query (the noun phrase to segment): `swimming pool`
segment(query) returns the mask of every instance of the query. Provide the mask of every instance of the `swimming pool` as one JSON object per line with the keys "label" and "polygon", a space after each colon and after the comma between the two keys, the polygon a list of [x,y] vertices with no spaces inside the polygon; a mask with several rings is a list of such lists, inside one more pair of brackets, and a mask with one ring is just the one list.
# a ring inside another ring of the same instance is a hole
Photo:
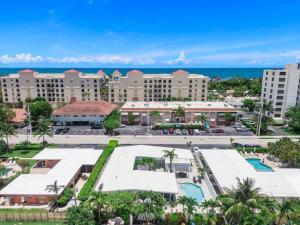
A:
{"label": "swimming pool", "polygon": [[180,184],[180,186],[181,189],[187,197],[196,199],[197,202],[200,203],[204,200],[204,195],[202,190],[201,187],[198,186],[192,183],[184,183]]}
{"label": "swimming pool", "polygon": [[247,158],[246,161],[252,165],[257,171],[268,172],[273,172],[272,168],[268,166],[261,162],[262,161],[258,158]]}

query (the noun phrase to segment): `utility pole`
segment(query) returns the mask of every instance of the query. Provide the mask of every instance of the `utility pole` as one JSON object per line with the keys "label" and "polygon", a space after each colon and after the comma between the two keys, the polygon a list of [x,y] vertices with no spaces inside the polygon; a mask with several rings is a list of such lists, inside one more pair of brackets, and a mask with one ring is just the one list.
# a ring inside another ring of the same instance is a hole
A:
{"label": "utility pole", "polygon": [[27,104],[28,118],[29,124],[27,130],[27,143],[29,140],[28,141],[29,136],[28,138],[28,131],[31,136],[32,134],[32,129],[31,116],[30,107],[30,103]]}
{"label": "utility pole", "polygon": [[263,104],[261,101],[259,110],[258,121],[256,131],[256,135],[259,136],[260,134],[261,128],[262,116],[262,112]]}
{"label": "utility pole", "polygon": [[[148,126],[147,126],[147,136],[149,136],[150,135],[150,129],[149,129],[150,123],[149,123],[149,105],[148,105],[148,110],[147,110],[147,124]],[[148,103],[149,104],[149,103]]]}

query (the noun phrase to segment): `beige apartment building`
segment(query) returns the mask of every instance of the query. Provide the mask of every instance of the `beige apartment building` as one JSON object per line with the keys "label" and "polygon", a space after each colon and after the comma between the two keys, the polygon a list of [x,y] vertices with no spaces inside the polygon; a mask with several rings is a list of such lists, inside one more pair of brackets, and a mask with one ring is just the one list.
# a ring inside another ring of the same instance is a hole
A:
{"label": "beige apartment building", "polygon": [[206,101],[207,99],[208,77],[197,74],[190,74],[186,71],[182,70],[178,70],[170,74],[145,74],[138,70],[134,70],[130,71],[124,76],[117,70],[112,73],[110,80],[108,81],[109,93],[109,101],[112,102],[141,101],[156,101],[169,100],[171,99],[181,101],[181,100],[198,101]]}
{"label": "beige apartment building", "polygon": [[72,96],[79,100],[97,101],[102,99],[101,93],[100,89],[106,86],[106,76],[104,72],[100,71],[95,74],[85,74],[76,70],[69,70],[59,74],[47,73],[39,73],[35,71],[26,69],[18,72],[18,73],[0,77],[0,82],[2,90],[3,100],[6,103],[14,103],[27,100],[25,99],[33,99],[37,97],[43,97],[50,102],[69,102]]}

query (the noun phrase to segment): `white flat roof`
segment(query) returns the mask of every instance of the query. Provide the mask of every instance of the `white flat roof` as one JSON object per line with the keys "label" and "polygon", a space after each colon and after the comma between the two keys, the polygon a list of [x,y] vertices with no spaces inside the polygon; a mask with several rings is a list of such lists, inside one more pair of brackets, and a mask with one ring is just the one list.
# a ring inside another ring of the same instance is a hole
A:
{"label": "white flat roof", "polygon": [[[46,148],[34,157],[33,159],[38,160],[60,160],[54,167],[44,174],[22,174],[15,179],[0,191],[0,195],[54,195],[45,190],[47,185],[52,185],[57,179],[58,185],[66,186],[71,180],[82,165],[94,165],[100,156],[103,150],[85,149],[66,149],[60,148],[56,149],[52,148]],[[63,190],[59,191],[62,192]]]}
{"label": "white flat roof", "polygon": [[200,150],[203,156],[221,188],[229,188],[236,187],[237,182],[236,178],[244,179],[248,177],[254,179],[256,187],[262,188],[260,193],[275,197],[300,197],[300,169],[274,169],[273,168],[274,172],[260,172],[255,170],[237,151],[233,150]]}
{"label": "white flat roof", "polygon": [[235,110],[235,108],[227,103],[225,102],[212,102],[194,101],[190,101],[182,102],[178,101],[162,102],[153,101],[148,102],[134,101],[128,101],[122,106],[121,110],[130,109],[145,109],[149,108],[166,109],[164,108],[171,109],[176,109],[180,106],[181,106],[188,110],[191,109],[191,110],[196,109],[224,109]]}
{"label": "white flat roof", "polygon": [[[161,147],[142,145],[135,145],[133,146],[119,147],[115,149],[100,178],[95,187],[97,191],[102,183],[102,191],[106,192],[121,191],[153,191],[163,193],[171,193],[176,194],[178,192],[175,173],[154,171],[133,170],[136,157],[145,157],[162,158],[164,154],[163,150],[171,150],[172,148]],[[183,159],[183,163],[187,159],[190,161],[193,157],[189,149],[175,149],[175,153],[178,155],[178,159]]]}

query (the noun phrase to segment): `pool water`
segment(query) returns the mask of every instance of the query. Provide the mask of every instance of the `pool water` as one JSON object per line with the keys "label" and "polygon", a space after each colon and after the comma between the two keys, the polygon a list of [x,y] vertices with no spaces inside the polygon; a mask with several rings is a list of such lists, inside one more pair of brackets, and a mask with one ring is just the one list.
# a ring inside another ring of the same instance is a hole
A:
{"label": "pool water", "polygon": [[273,172],[272,168],[268,166],[261,162],[261,160],[257,158],[249,158],[245,160],[252,165],[257,171],[266,172]]}
{"label": "pool water", "polygon": [[204,199],[204,195],[202,190],[201,187],[198,186],[192,183],[183,183],[179,185],[181,189],[187,197],[192,198],[193,198],[199,203],[201,203]]}
{"label": "pool water", "polygon": [[13,169],[10,168],[9,168],[4,167],[0,168],[0,176],[4,176],[5,175],[10,171]]}

